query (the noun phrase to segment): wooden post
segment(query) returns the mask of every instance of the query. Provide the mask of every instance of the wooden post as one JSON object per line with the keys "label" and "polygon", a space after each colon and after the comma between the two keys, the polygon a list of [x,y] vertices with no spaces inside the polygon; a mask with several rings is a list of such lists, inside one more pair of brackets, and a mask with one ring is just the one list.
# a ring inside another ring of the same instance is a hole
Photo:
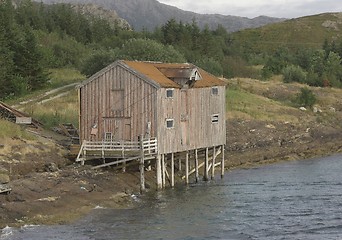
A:
{"label": "wooden post", "polygon": [[208,175],[208,168],[209,170],[208,162],[209,158],[208,153],[209,155],[208,150],[208,148],[206,148],[205,153],[205,162],[204,171],[204,175],[203,179],[204,181],[208,181],[209,180]]}
{"label": "wooden post", "polygon": [[187,150],[186,154],[185,165],[185,177],[186,175],[185,182],[187,184],[189,184],[189,154]]}
{"label": "wooden post", "polygon": [[199,176],[198,165],[198,151],[199,150],[195,149],[195,174],[196,184],[199,180]]}
{"label": "wooden post", "polygon": [[212,164],[212,168],[211,171],[212,169],[211,174],[211,179],[214,179],[215,171],[215,166],[216,152],[216,148],[214,145],[213,152]]}
{"label": "wooden post", "polygon": [[173,188],[175,183],[174,174],[174,153],[171,153],[171,187]]}
{"label": "wooden post", "polygon": [[166,185],[166,181],[165,168],[165,156],[166,155],[162,154],[162,185],[164,189]]}
{"label": "wooden post", "polygon": [[180,173],[182,169],[181,158],[179,158],[178,167]]}
{"label": "wooden post", "polygon": [[157,180],[157,189],[162,189],[162,176],[161,171],[162,173],[161,164],[161,156],[159,153],[157,156],[156,162],[156,166],[157,172],[156,170]]}
{"label": "wooden post", "polygon": [[225,168],[224,170],[225,160],[225,152],[224,145],[222,145],[222,152],[221,167],[221,178],[225,177],[224,176]]}
{"label": "wooden post", "polygon": [[140,171],[140,189],[141,195],[145,190],[145,186],[144,169],[144,154],[143,143],[143,139],[141,135],[140,142],[140,167],[139,165]]}

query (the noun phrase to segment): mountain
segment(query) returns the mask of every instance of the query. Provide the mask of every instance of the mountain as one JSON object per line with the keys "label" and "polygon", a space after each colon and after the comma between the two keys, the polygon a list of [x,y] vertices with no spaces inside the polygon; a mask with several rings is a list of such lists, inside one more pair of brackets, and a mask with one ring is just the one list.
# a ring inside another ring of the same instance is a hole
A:
{"label": "mountain", "polygon": [[265,16],[261,16],[251,19],[243,17],[214,14],[200,14],[188,11],[185,11],[175,7],[160,3],[156,0],[43,0],[44,3],[65,3],[94,4],[110,10],[115,10],[121,18],[126,19],[134,29],[139,31],[144,29],[153,30],[158,26],[165,24],[169,20],[173,18],[184,23],[190,23],[194,20],[196,21],[198,26],[202,28],[207,25],[210,29],[215,29],[219,24],[225,27],[230,32],[234,32],[242,29],[259,27],[271,23],[284,21],[285,19],[267,17]]}
{"label": "mountain", "polygon": [[129,23],[124,19],[120,18],[115,10],[111,10],[105,9],[97,5],[93,4],[75,4],[77,5],[73,5],[73,7],[76,11],[81,13],[87,16],[98,16],[104,19],[105,19],[114,26],[115,25],[116,25],[123,29],[131,29],[131,27]]}
{"label": "mountain", "polygon": [[242,31],[232,33],[232,37],[236,43],[238,43],[243,49],[247,49],[251,52],[258,53],[270,53],[281,46],[292,50],[296,50],[302,48],[321,48],[326,39],[328,42],[335,41],[339,43],[341,41],[342,23],[342,12],[340,13],[326,13],[298,18],[284,21],[280,23],[271,24],[255,29],[246,29]]}

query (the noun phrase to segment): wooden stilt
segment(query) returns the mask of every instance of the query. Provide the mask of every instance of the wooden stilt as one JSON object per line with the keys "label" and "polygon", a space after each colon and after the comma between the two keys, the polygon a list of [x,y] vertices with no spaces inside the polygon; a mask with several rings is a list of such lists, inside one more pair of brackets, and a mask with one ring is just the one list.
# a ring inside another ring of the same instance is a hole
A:
{"label": "wooden stilt", "polygon": [[[145,190],[145,185],[144,168],[144,155],[143,144],[143,140],[141,137],[140,144],[140,152],[141,150],[140,155],[141,153],[140,160],[140,167],[139,165],[140,171],[140,189],[141,195]],[[124,169],[126,166],[126,161],[124,164]]]}
{"label": "wooden stilt", "polygon": [[199,174],[198,167],[199,169],[198,162],[198,151],[199,150],[195,149],[195,174],[196,184],[199,180]]}
{"label": "wooden stilt", "polygon": [[186,154],[185,165],[185,177],[186,175],[185,182],[187,184],[189,184],[189,154],[187,150]]}
{"label": "wooden stilt", "polygon": [[212,169],[211,174],[211,179],[214,179],[215,173],[215,167],[216,153],[216,148],[214,145],[213,152],[212,164],[212,168],[211,171]]}
{"label": "wooden stilt", "polygon": [[224,145],[222,145],[222,152],[221,167],[221,178],[225,177],[224,176],[225,168],[224,170],[225,160],[225,154]]}
{"label": "wooden stilt", "polygon": [[208,161],[209,157],[208,148],[206,148],[205,153],[205,160],[204,171],[204,175],[203,179],[204,181],[208,181],[209,180],[208,175],[208,169],[209,169],[208,165],[209,165]]}
{"label": "wooden stilt", "polygon": [[178,167],[179,172],[181,172],[182,168],[181,158],[179,158]]}
{"label": "wooden stilt", "polygon": [[165,168],[166,170],[165,165],[165,156],[166,155],[162,154],[162,185],[164,189],[165,187],[166,183]]}
{"label": "wooden stilt", "polygon": [[162,189],[162,176],[161,171],[162,173],[161,162],[161,155],[159,154],[157,155],[156,164],[156,171],[157,169],[156,173],[157,177],[156,175],[157,179],[157,189]]}
{"label": "wooden stilt", "polygon": [[175,184],[174,173],[174,153],[171,153],[171,187],[173,188]]}

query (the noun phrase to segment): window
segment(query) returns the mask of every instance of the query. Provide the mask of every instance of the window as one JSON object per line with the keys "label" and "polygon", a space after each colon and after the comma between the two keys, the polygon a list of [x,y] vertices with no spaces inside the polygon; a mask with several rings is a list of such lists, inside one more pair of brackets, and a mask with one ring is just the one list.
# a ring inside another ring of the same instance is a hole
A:
{"label": "window", "polygon": [[218,87],[212,87],[211,91],[212,95],[218,95]]}
{"label": "window", "polygon": [[166,119],[166,127],[169,128],[173,128],[174,126],[174,119]]}
{"label": "window", "polygon": [[218,123],[219,119],[219,114],[213,114],[211,117],[211,122],[214,123]]}
{"label": "window", "polygon": [[105,141],[111,141],[112,139],[112,133],[110,132],[106,132],[105,135]]}
{"label": "window", "polygon": [[174,93],[174,89],[166,89],[166,97],[169,98],[173,98]]}

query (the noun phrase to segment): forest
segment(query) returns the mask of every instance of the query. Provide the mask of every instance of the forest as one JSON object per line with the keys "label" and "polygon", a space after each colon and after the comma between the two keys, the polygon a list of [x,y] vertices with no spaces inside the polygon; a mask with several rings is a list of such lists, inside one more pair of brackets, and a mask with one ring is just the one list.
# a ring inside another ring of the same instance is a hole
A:
{"label": "forest", "polygon": [[48,87],[50,83],[49,70],[59,68],[69,68],[76,69],[86,76],[90,76],[117,59],[158,61],[167,62],[191,62],[215,75],[227,78],[238,77],[245,77],[258,79],[266,81],[274,75],[283,75],[283,82],[296,82],[305,83],[312,86],[331,87],[342,87],[342,40],[325,41],[320,48],[301,48],[291,49],[281,46],[271,53],[250,50],[242,47],[241,43],[234,39],[234,33],[228,33],[223,26],[218,25],[214,31],[207,28],[201,29],[197,26],[195,18],[191,23],[184,23],[171,19],[165,24],[151,32],[144,30],[140,32],[121,28],[116,24],[96,16],[84,15],[74,9],[72,5],[64,4],[47,5],[26,0],[17,5],[13,4],[11,0],[1,0],[0,5],[0,99],[10,99],[25,95],[33,91]]}

